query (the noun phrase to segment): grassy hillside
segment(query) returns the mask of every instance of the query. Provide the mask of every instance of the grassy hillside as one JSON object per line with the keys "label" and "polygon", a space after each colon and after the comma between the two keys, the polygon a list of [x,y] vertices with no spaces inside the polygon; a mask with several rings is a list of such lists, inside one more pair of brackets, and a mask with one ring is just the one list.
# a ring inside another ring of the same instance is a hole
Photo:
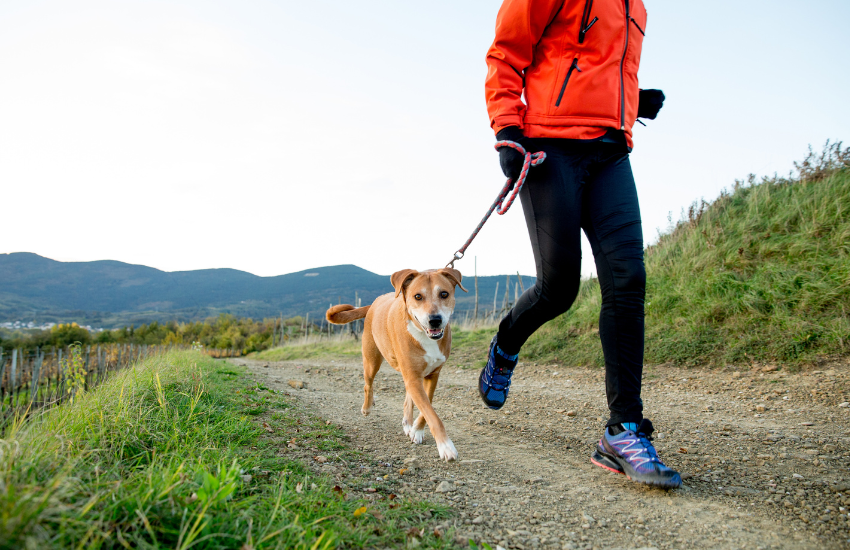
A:
{"label": "grassy hillside", "polygon": [[[369,460],[347,446],[341,430],[298,409],[293,400],[250,381],[239,368],[189,352],[151,358],[134,368],[117,373],[113,379],[72,403],[60,406],[4,433],[0,458],[0,548],[136,548],[259,549],[395,548],[405,545],[410,527],[421,527],[432,512],[443,518],[445,509],[403,498],[365,499],[363,487],[375,487],[380,495],[391,493],[395,479],[381,481],[352,472],[339,487],[332,478],[314,474],[300,459],[305,453],[325,455],[339,467]],[[451,536],[440,539],[426,531],[421,547],[436,548],[451,546]]]}
{"label": "grassy hillside", "polygon": [[[821,155],[812,154],[798,166],[798,177],[748,178],[713,202],[693,204],[684,219],[646,250],[647,286],[646,321],[646,363],[715,364],[761,362],[809,362],[825,356],[846,355],[850,350],[850,149],[841,150],[840,144],[829,145]],[[544,327],[530,340],[524,351],[529,358],[573,364],[603,364],[598,332],[600,297],[597,281],[586,281],[572,310]]]}

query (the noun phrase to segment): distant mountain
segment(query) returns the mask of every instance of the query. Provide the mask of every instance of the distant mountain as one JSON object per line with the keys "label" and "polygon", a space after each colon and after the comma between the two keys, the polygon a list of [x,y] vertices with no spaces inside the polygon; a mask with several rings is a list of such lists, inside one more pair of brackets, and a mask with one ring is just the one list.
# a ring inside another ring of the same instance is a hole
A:
{"label": "distant mountain", "polygon": [[[274,277],[262,277],[232,269],[214,269],[178,272],[164,272],[153,268],[114,261],[60,262],[31,253],[0,254],[0,321],[24,320],[28,321],[81,322],[95,326],[110,327],[170,320],[191,321],[227,313],[242,317],[264,318],[277,316],[292,317],[309,313],[312,318],[320,319],[330,303],[354,303],[355,293],[365,305],[381,294],[392,291],[389,276],[376,274],[353,265],[322,267]],[[480,311],[492,309],[497,280],[499,284],[498,308],[503,304],[506,276],[479,277]],[[474,307],[474,279],[468,275],[463,281],[470,294],[459,293],[458,309],[461,313]],[[514,299],[515,274],[511,279],[510,300]],[[535,282],[533,277],[522,277],[525,287]]]}

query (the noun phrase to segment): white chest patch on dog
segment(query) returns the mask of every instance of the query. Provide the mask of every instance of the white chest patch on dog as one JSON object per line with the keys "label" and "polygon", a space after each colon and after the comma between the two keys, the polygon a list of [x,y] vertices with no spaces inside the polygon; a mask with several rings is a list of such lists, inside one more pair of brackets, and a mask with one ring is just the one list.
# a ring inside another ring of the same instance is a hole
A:
{"label": "white chest patch on dog", "polygon": [[418,328],[412,320],[408,320],[407,327],[409,332],[420,345],[425,352],[424,359],[427,366],[422,376],[428,376],[438,367],[445,363],[446,359],[439,347],[438,342],[429,338],[423,331]]}

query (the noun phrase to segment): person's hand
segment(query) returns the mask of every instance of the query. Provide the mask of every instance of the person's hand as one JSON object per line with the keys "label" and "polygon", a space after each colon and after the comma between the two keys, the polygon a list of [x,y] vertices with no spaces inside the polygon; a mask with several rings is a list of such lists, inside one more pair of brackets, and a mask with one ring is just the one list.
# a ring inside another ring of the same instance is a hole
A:
{"label": "person's hand", "polygon": [[651,89],[642,90],[639,91],[638,118],[655,119],[662,106],[665,99],[665,95],[661,90]]}
{"label": "person's hand", "polygon": [[[520,175],[524,162],[524,155],[515,149],[510,147],[502,147],[498,149],[500,165],[505,176],[515,181]],[[519,143],[525,147],[523,134],[519,127],[515,126],[509,126],[499,131],[496,136],[497,141],[513,141]]]}

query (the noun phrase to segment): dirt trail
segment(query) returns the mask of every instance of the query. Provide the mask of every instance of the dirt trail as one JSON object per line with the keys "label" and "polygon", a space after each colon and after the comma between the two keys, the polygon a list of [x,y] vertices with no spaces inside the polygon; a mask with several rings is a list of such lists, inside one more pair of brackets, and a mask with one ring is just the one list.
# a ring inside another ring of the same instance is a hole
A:
{"label": "dirt trail", "polygon": [[[400,375],[385,364],[376,378],[376,405],[370,417],[362,417],[362,368],[358,360],[327,359],[273,363],[241,360],[264,384],[299,397],[313,412],[347,429],[355,446],[367,452],[375,462],[358,466],[397,483],[399,493],[450,503],[460,516],[439,528],[455,527],[461,536],[508,548],[850,548],[850,405],[850,369],[846,364],[798,374],[657,367],[646,369],[644,397],[647,416],[656,424],[656,445],[661,457],[685,476],[683,488],[668,492],[639,485],[590,464],[589,456],[601,432],[606,408],[601,370],[520,364],[507,406],[498,413],[485,408],[476,392],[477,371],[449,363],[443,370],[434,403],[460,455],[457,463],[441,463],[430,432],[423,445],[414,445],[402,434],[401,417],[404,388]],[[341,483],[347,478],[345,468],[330,468]],[[298,390],[290,387],[289,380],[304,381],[306,388]]]}

